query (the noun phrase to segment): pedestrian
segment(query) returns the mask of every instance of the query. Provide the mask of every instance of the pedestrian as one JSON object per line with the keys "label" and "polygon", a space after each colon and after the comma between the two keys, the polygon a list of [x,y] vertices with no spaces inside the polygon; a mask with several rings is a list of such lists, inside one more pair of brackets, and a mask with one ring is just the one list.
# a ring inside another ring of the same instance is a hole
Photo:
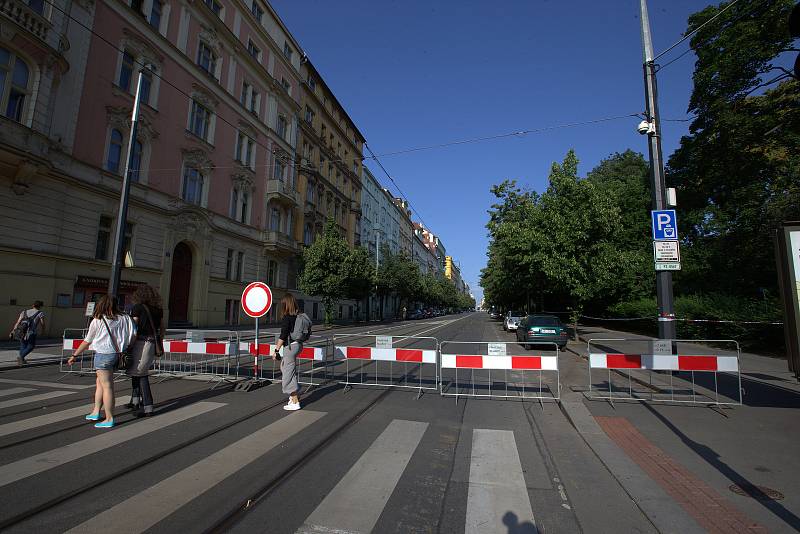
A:
{"label": "pedestrian", "polygon": [[22,311],[14,325],[9,336],[11,338],[15,338],[20,341],[19,354],[17,358],[17,364],[21,366],[27,363],[25,359],[35,348],[36,344],[37,332],[46,330],[45,315],[41,310],[44,301],[36,300],[30,309]]}
{"label": "pedestrian", "polygon": [[149,416],[153,414],[153,399],[149,379],[149,372],[155,358],[163,355],[163,347],[162,342],[164,333],[162,301],[160,295],[152,286],[146,284],[138,286],[132,297],[134,304],[130,315],[136,326],[137,335],[131,351],[131,360],[126,372],[131,377],[132,385],[131,400],[128,406],[136,410],[137,417]]}
{"label": "pedestrian", "polygon": [[95,424],[95,428],[112,428],[114,424],[114,397],[113,374],[118,365],[118,361],[121,353],[127,350],[135,338],[134,324],[130,316],[120,313],[114,297],[110,295],[103,295],[97,303],[86,337],[68,360],[66,364],[71,365],[91,344],[95,353],[94,364],[97,377],[93,411],[84,418],[90,421],[99,421],[101,407],[105,413],[105,419]]}
{"label": "pedestrian", "polygon": [[[300,409],[297,363],[297,357],[303,349],[303,345],[310,335],[311,331],[311,321],[305,313],[300,313],[298,305],[293,295],[288,293],[281,299],[282,317],[281,331],[272,356],[273,360],[281,359],[282,386],[282,391],[290,397],[283,409],[292,411]],[[287,347],[281,358],[278,354],[282,347]]]}

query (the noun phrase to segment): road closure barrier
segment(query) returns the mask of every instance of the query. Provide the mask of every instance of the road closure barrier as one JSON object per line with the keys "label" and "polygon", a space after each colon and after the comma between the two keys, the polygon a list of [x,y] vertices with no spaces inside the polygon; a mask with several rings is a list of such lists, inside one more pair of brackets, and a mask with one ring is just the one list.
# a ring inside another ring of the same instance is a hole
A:
{"label": "road closure barrier", "polygon": [[522,354],[525,350],[516,343],[506,342],[489,343],[485,342],[442,341],[440,345],[440,392],[442,396],[482,398],[513,398],[560,401],[559,347],[554,343],[544,343],[533,346],[535,351],[530,354]]}
{"label": "road closure barrier", "polygon": [[210,381],[229,381],[235,379],[236,365],[238,361],[239,333],[235,331],[225,330],[167,330],[163,343],[164,355],[156,360],[153,374],[165,377],[173,376],[180,377],[184,376],[205,377]]}
{"label": "road closure barrier", "polygon": [[654,402],[687,403],[709,405],[740,405],[742,401],[740,366],[740,348],[735,340],[655,340],[644,338],[607,338],[589,340],[586,345],[589,356],[589,398],[609,401],[626,400]]}
{"label": "road closure barrier", "polygon": [[[239,341],[239,355],[236,373],[237,378],[249,377],[259,381],[277,381],[281,379],[281,361],[272,360],[272,355],[278,335],[271,335],[274,339],[273,343],[260,343],[257,352],[254,341]],[[306,342],[297,358],[298,374],[298,383],[311,387],[320,385],[327,374],[326,364],[330,353],[330,347],[331,341],[329,337],[312,335]],[[252,372],[246,371],[252,364]],[[281,356],[285,349],[281,348]],[[317,375],[322,374],[322,379]]]}
{"label": "road closure barrier", "polygon": [[72,354],[82,343],[88,331],[87,329],[65,329],[62,338],[62,352],[59,367],[60,373],[84,375],[94,374],[95,370],[93,365],[94,353],[91,346],[80,356],[77,357],[73,365],[67,365],[67,361]]}
{"label": "road closure barrier", "polygon": [[360,334],[337,334],[333,336],[334,356],[334,365],[340,365],[344,361],[344,369],[337,373],[340,382],[346,386],[346,390],[354,386],[371,386],[375,387],[417,389],[419,398],[424,391],[438,391],[438,340],[432,337],[412,336],[395,336]]}

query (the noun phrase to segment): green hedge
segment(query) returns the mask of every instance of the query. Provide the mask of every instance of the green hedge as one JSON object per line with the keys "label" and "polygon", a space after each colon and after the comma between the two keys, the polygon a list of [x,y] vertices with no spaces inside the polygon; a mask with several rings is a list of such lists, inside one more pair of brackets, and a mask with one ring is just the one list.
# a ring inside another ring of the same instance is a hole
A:
{"label": "green hedge", "polygon": [[[691,295],[675,297],[675,310],[677,318],[740,321],[783,322],[783,316],[780,302],[776,299],[756,300],[727,295],[713,294]],[[677,337],[689,339],[734,339],[740,342],[744,349],[772,353],[782,350],[784,344],[783,325],[730,323],[698,323],[677,321]],[[608,308],[609,317],[621,318],[626,317],[652,317],[652,326],[643,328],[642,322],[637,320],[635,329],[639,331],[656,329],[657,306],[655,298],[621,302]],[[616,328],[624,329],[621,324]]]}

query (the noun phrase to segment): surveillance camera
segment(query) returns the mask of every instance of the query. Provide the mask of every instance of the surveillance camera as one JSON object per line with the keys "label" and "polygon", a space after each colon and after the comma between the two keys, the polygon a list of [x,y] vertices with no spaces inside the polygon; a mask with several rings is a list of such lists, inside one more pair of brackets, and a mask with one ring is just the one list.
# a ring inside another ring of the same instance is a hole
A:
{"label": "surveillance camera", "polygon": [[646,134],[651,133],[651,129],[652,127],[651,123],[645,120],[644,120],[639,123],[639,124],[637,128],[638,133],[642,135]]}

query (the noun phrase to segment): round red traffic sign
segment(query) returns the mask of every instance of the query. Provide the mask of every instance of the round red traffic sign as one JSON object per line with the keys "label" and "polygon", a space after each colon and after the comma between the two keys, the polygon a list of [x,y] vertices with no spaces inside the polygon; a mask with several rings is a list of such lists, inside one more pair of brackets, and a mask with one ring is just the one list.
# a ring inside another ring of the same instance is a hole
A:
{"label": "round red traffic sign", "polygon": [[270,309],[272,304],[272,293],[269,287],[265,284],[261,282],[253,282],[244,289],[241,302],[242,307],[245,313],[251,317],[256,318],[266,315]]}

